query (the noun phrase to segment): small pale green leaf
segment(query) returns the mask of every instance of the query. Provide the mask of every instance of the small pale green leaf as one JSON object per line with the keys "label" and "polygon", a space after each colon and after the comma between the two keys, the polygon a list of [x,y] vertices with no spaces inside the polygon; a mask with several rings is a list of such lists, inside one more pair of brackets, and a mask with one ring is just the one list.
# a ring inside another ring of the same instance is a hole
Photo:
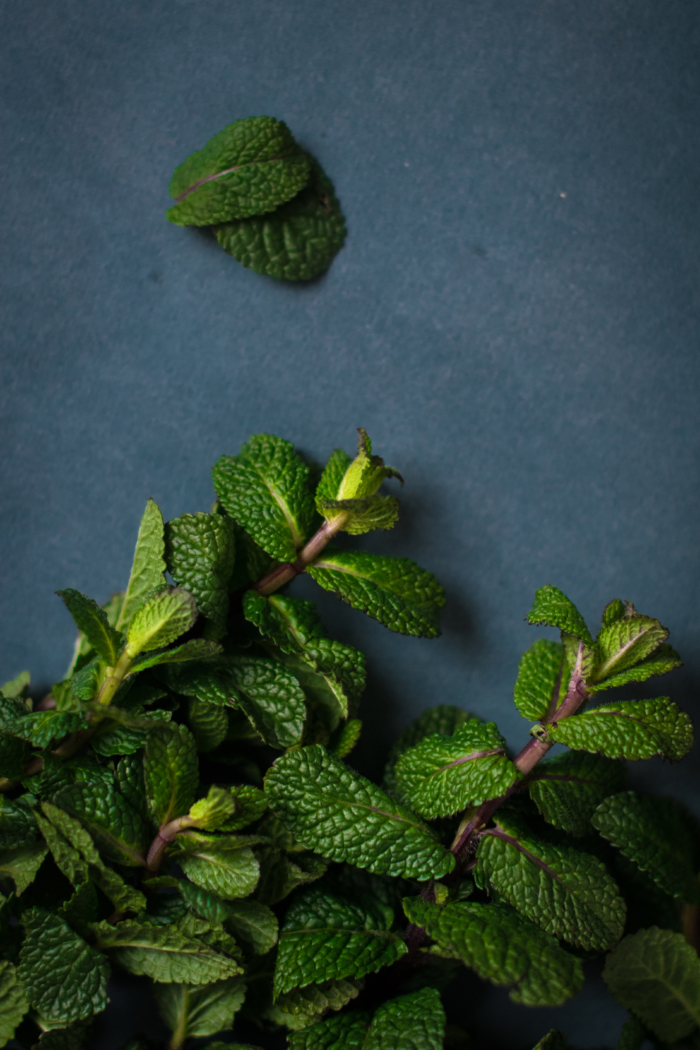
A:
{"label": "small pale green leaf", "polygon": [[141,604],[132,617],[128,629],[128,652],[134,656],[143,651],[148,652],[169,645],[192,627],[197,617],[197,606],[193,596],[188,590],[167,587]]}
{"label": "small pale green leaf", "polygon": [[88,726],[84,715],[78,712],[59,712],[55,710],[48,710],[28,714],[13,723],[12,732],[35,745],[41,748],[48,748],[53,741],[59,741],[70,734]]}
{"label": "small pale green leaf", "polygon": [[184,587],[194,595],[200,613],[210,621],[207,630],[208,637],[218,637],[225,632],[229,602],[228,587],[234,567],[235,555],[235,538],[233,522],[230,518],[220,515],[197,512],[193,515],[187,514],[168,522],[165,528],[166,554],[167,567],[176,583]]}
{"label": "small pale green leaf", "polygon": [[667,639],[669,632],[657,619],[643,615],[627,615],[601,628],[596,641],[599,657],[593,677],[594,682],[601,682],[630,668],[647,657]]}
{"label": "small pale green leaf", "polygon": [[55,804],[79,820],[90,833],[99,850],[108,860],[122,865],[136,867],[142,866],[150,843],[150,836],[144,817],[113,787],[105,785],[88,785],[83,783],[61,790],[55,797]]}
{"label": "small pale green leaf", "polygon": [[325,891],[319,887],[313,887],[295,899],[287,912],[279,937],[279,945],[274,980],[275,998],[298,987],[333,979],[364,976],[392,963],[408,951],[400,936],[389,931],[391,918],[382,907],[359,906],[344,897]]}
{"label": "small pale green leaf", "polygon": [[189,817],[197,828],[207,831],[214,831],[227,821],[235,812],[236,807],[234,799],[228,789],[212,785],[206,797],[198,800],[190,807]]}
{"label": "small pale green leaf", "polygon": [[0,1046],[4,1046],[14,1035],[15,1030],[19,1025],[29,1008],[29,1002],[15,966],[7,961],[0,961]]}
{"label": "small pale green leaf", "polygon": [[188,832],[179,836],[179,841],[186,851],[177,854],[177,861],[188,878],[198,886],[215,894],[227,901],[248,896],[255,888],[259,879],[260,865],[245,839],[232,836],[217,838],[193,832]]}
{"label": "small pale green leaf", "polygon": [[236,960],[218,953],[200,940],[186,935],[174,926],[144,926],[126,919],[113,928],[105,921],[92,926],[100,950],[109,952],[114,960],[130,972],[139,975],[145,975],[157,982],[168,983],[173,982],[201,985],[241,974],[242,968]]}
{"label": "small pale green leaf", "polygon": [[198,784],[198,762],[196,746],[192,735],[185,726],[169,724],[156,727],[148,736],[144,750],[144,778],[148,809],[153,819],[160,825],[188,812],[193,801]]}
{"label": "small pale green leaf", "polygon": [[194,1038],[210,1036],[233,1027],[235,1015],[243,1004],[246,988],[243,978],[239,975],[205,985],[167,984],[156,984],[154,992],[160,1013],[167,1026],[181,1038]]}
{"label": "small pale green leaf", "polygon": [[109,624],[106,614],[95,601],[76,590],[71,588],[56,592],[66,605],[80,631],[86,638],[88,642],[106,662],[110,667],[115,665],[124,642],[124,637]]}
{"label": "small pale green leaf", "polygon": [[353,461],[351,456],[346,453],[341,447],[334,450],[331,454],[317,486],[315,496],[315,502],[318,513],[323,515],[323,505],[326,500],[336,500],[342,483]]}
{"label": "small pale green leaf", "polygon": [[693,742],[693,727],[690,717],[667,696],[654,699],[611,703],[562,720],[548,728],[549,737],[556,742],[567,744],[571,749],[600,753],[610,758],[645,759],[659,755],[672,761],[679,761],[689,752]]}
{"label": "small pale green leaf", "polygon": [[333,757],[320,744],[290,752],[277,760],[267,774],[265,788],[271,809],[289,831],[305,846],[334,861],[345,861],[374,872],[423,879],[445,875],[454,868],[454,856],[441,845],[432,832],[409,810],[398,804],[378,788]]}
{"label": "small pale green leaf", "polygon": [[592,683],[588,684],[588,690],[591,694],[612,688],[621,686],[631,682],[643,682],[651,677],[665,674],[681,666],[682,662],[679,655],[670,645],[661,644],[648,656],[632,667],[608,677],[598,684]]}
{"label": "small pale green leaf", "polygon": [[59,1027],[87,1017],[104,1009],[107,1004],[106,984],[109,973],[109,967],[106,959],[72,930],[68,924],[57,916],[39,908],[33,908],[21,916],[27,935],[21,949],[19,974],[31,1004],[49,1024]]}
{"label": "small pale green leaf", "polygon": [[527,617],[528,623],[557,627],[562,631],[573,635],[587,646],[592,648],[594,644],[593,639],[587,627],[583,618],[574,605],[562,591],[552,585],[546,585],[536,591],[534,603]]}
{"label": "small pale green leaf", "polygon": [[561,1004],[578,992],[583,985],[583,974],[581,961],[560,947],[555,938],[539,929],[506,905],[459,902],[440,907],[416,897],[404,899],[404,909],[409,920],[425,930],[436,943],[440,951],[459,959],[484,979],[511,989],[509,998],[529,1006],[552,1006]]}
{"label": "small pale green leaf", "polygon": [[700,1021],[700,961],[695,951],[681,934],[652,927],[626,937],[607,958],[603,975],[610,991],[621,1004],[635,1013],[652,1032],[661,1039],[672,1042],[691,1034]]}
{"label": "small pale green leaf", "polygon": [[340,598],[395,632],[423,637],[437,637],[439,633],[439,611],[445,604],[444,589],[433,575],[406,558],[389,557],[357,551],[348,551],[329,548],[309,567],[308,572],[324,589],[335,592]]}
{"label": "small pale green leaf", "polygon": [[620,790],[624,783],[625,771],[623,762],[583,752],[569,752],[539,764],[529,782],[529,793],[544,819],[554,826],[575,836],[582,836],[591,833],[591,818],[596,808],[605,797]]}
{"label": "small pale green leaf", "polygon": [[563,698],[568,685],[568,677],[565,659],[564,645],[559,643],[539,638],[521,657],[514,692],[514,703],[524,718],[534,721],[544,719],[550,711],[554,711]]}
{"label": "small pale green leaf", "polygon": [[11,878],[15,885],[17,896],[20,896],[33,881],[48,851],[45,844],[41,841],[28,844],[17,849],[6,849],[0,850],[0,877]]}
{"label": "small pale green leaf", "polygon": [[164,534],[164,526],[162,514],[158,506],[153,500],[149,498],[140,524],[129,582],[121,603],[117,620],[114,626],[119,630],[127,626],[136,610],[151,593],[165,585]]}

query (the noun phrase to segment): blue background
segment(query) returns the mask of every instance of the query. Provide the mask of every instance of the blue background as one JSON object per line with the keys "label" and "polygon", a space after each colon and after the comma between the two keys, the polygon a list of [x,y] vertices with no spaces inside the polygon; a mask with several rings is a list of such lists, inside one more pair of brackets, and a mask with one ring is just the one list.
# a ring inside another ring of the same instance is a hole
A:
{"label": "blue background", "polygon": [[[357,425],[368,428],[377,451],[405,474],[404,519],[393,534],[369,537],[370,549],[414,556],[446,583],[450,599],[441,640],[398,638],[324,594],[320,605],[334,633],[368,652],[370,675],[360,766],[376,774],[390,736],[426,706],[450,701],[497,720],[515,748],[528,731],[510,703],[519,654],[538,634],[523,622],[536,587],[550,581],[565,590],[594,625],[605,602],[619,595],[663,620],[687,663],[682,671],[633,695],[670,691],[691,712],[698,708],[698,269],[698,7],[689,0],[381,0],[183,0],[107,3],[17,0],[3,4],[2,303],[2,586],[0,681],[29,666],[40,689],[63,675],[74,632],[54,589],[73,585],[103,600],[126,581],[139,515],[151,495],[169,517],[211,504],[210,466],[256,431],[272,430],[320,461],[339,443],[352,452]],[[277,283],[242,269],[204,233],[176,228],[164,220],[172,168],[233,119],[260,114],[283,118],[333,177],[350,228],[347,244],[324,279],[301,286]],[[562,1009],[529,1011],[510,1005],[505,993],[467,982],[457,1006],[476,1020],[489,1046],[530,1046],[555,1023],[583,1046],[613,1042],[624,1016],[595,976],[587,990]],[[700,810],[696,754],[676,769],[649,762],[642,773]],[[115,1047],[132,1022],[114,1009],[101,1026],[104,1047]]]}

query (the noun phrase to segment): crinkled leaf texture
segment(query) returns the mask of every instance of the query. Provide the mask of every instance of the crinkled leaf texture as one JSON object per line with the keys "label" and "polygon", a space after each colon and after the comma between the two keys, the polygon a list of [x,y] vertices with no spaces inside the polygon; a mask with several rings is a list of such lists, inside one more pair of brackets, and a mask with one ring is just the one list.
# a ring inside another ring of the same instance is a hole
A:
{"label": "crinkled leaf texture", "polygon": [[15,884],[17,896],[21,895],[33,881],[48,851],[43,842],[33,842],[16,849],[0,851],[0,875],[11,878]]}
{"label": "crinkled leaf texture", "polygon": [[164,534],[164,526],[162,514],[158,506],[153,500],[149,498],[140,524],[130,577],[120,608],[116,624],[117,630],[127,626],[136,610],[151,593],[165,585]]}
{"label": "crinkled leaf texture", "polygon": [[624,784],[625,768],[621,761],[583,752],[568,752],[539,764],[529,782],[529,793],[544,819],[555,827],[576,836],[591,834],[591,816],[605,797],[620,790]]}
{"label": "crinkled leaf texture", "polygon": [[361,1011],[342,1014],[306,1028],[293,1034],[289,1041],[290,1050],[442,1050],[445,1030],[445,1017],[438,993],[434,988],[424,988],[388,1001],[377,1010],[371,1021],[369,1015]]}
{"label": "crinkled leaf texture", "polygon": [[438,878],[452,870],[455,858],[412,812],[394,801],[377,787],[332,756],[320,744],[290,752],[277,760],[266,775],[265,789],[271,809],[293,835],[305,846],[334,861],[345,861],[373,872],[421,879]]}
{"label": "crinkled leaf texture", "polygon": [[498,813],[497,828],[483,835],[478,848],[478,862],[475,874],[480,884],[491,886],[499,896],[544,930],[587,950],[604,950],[613,946],[622,937],[626,908],[617,885],[598,858],[570,847],[538,840],[521,821],[510,815]]}
{"label": "crinkled leaf texture", "polygon": [[217,952],[198,939],[186,935],[173,926],[140,925],[134,921],[124,920],[114,927],[105,922],[92,925],[99,949],[110,952],[116,962],[133,974],[150,976],[154,981],[166,983],[175,982],[196,985],[206,984],[239,974],[243,969],[236,960]]}
{"label": "crinkled leaf texture", "polygon": [[265,115],[235,121],[208,141],[205,147],[189,156],[175,171],[170,184],[170,194],[179,202],[167,211],[168,220],[178,225],[207,226],[269,212],[294,196],[303,188],[309,177],[309,160],[297,145],[285,123]]}
{"label": "crinkled leaf texture", "polygon": [[30,844],[37,839],[37,827],[32,811],[30,799],[23,796],[11,801],[4,793],[0,798],[0,849],[11,849]]}
{"label": "crinkled leaf texture", "polygon": [[78,628],[85,636],[88,642],[106,662],[108,666],[115,666],[124,641],[123,635],[110,626],[105,613],[94,600],[74,589],[69,588],[58,592],[71,614]]}
{"label": "crinkled leaf texture", "polygon": [[535,600],[527,618],[529,624],[547,625],[559,628],[563,632],[573,635],[592,649],[594,642],[583,618],[569,598],[559,589],[551,585],[546,585],[536,591]]}
{"label": "crinkled leaf texture", "polygon": [[425,711],[405,728],[392,746],[384,773],[383,786],[392,796],[403,802],[396,778],[396,765],[401,755],[427,737],[436,734],[446,737],[452,736],[461,725],[471,720],[483,721],[467,711],[452,705],[438,705]]}
{"label": "crinkled leaf texture", "polygon": [[278,919],[268,907],[254,900],[238,900],[224,901],[213,893],[186,881],[179,881],[178,888],[188,906],[197,914],[211,922],[225,922],[228,928],[242,941],[249,944],[255,953],[262,955],[269,951],[277,941],[278,931]]}
{"label": "crinkled leaf texture", "polygon": [[450,815],[488,799],[503,796],[519,777],[517,771],[506,754],[505,743],[494,722],[483,723],[475,719],[458,727],[453,736],[447,737],[435,734],[424,739],[414,747],[404,751],[395,768],[395,774],[401,796],[416,812],[428,819]]}
{"label": "crinkled leaf texture", "polygon": [[176,583],[186,588],[194,595],[200,613],[209,620],[208,637],[218,637],[225,632],[229,602],[228,586],[234,568],[235,554],[235,542],[234,525],[230,518],[220,515],[195,512],[169,521],[165,527],[166,557],[168,569]]}
{"label": "crinkled leaf texture", "polygon": [[242,976],[235,976],[206,985],[193,986],[173,983],[155,985],[154,992],[162,1018],[171,1030],[186,1038],[196,1038],[210,1036],[232,1027],[235,1015],[242,1005],[245,995],[246,987]]}
{"label": "crinkled leaf texture", "polygon": [[4,1046],[7,1041],[13,1037],[16,1028],[29,1008],[29,1002],[15,966],[10,961],[0,961],[0,1046]]}
{"label": "crinkled leaf texture", "polygon": [[266,434],[260,434],[250,438],[237,456],[222,456],[213,467],[213,483],[221,504],[267,553],[281,561],[294,561],[299,549],[311,533],[317,519],[309,479],[309,468],[295,452],[292,443]]}
{"label": "crinkled leaf texture", "polygon": [[565,719],[548,727],[548,734],[551,740],[566,744],[573,749],[601,753],[610,758],[623,758],[631,760],[647,759],[658,755],[672,761],[679,761],[689,752],[693,742],[693,727],[689,715],[682,711],[668,696],[654,699],[611,703]]}
{"label": "crinkled leaf texture", "polygon": [[624,616],[612,623],[603,626],[600,631],[596,640],[598,658],[593,677],[594,682],[601,682],[623,672],[649,656],[661,643],[665,642],[669,634],[668,629],[662,626],[658,620],[644,615],[634,614]]}
{"label": "crinkled leaf texture", "polygon": [[245,714],[253,727],[270,746],[282,749],[298,743],[302,736],[306,714],[305,694],[294,675],[276,660],[252,656],[238,656],[230,658],[228,666],[230,680],[238,706]]}
{"label": "crinkled leaf texture", "polygon": [[144,750],[144,780],[149,811],[156,823],[163,824],[187,812],[194,800],[198,782],[198,757],[193,737],[186,727],[174,723],[156,727],[148,736]]}
{"label": "crinkled leaf texture", "polygon": [[350,977],[358,978],[391,964],[407,952],[407,948],[401,937],[389,931],[393,918],[392,910],[366,902],[360,905],[344,897],[314,886],[294,900],[287,913],[280,934],[274,981],[275,998],[298,987],[329,980]]}
{"label": "crinkled leaf texture", "polygon": [[519,665],[519,670],[514,690],[514,703],[524,717],[533,721],[544,719],[550,711],[554,711],[563,698],[568,685],[568,680],[564,648],[563,644],[539,638],[522,656]]}
{"label": "crinkled leaf texture", "polygon": [[625,938],[607,958],[603,975],[610,991],[621,1004],[635,1013],[652,1032],[662,1040],[673,1042],[691,1034],[700,1021],[700,961],[695,951],[681,934],[651,926]]}
{"label": "crinkled leaf texture", "polygon": [[109,974],[109,964],[102,954],[91,947],[57,916],[36,906],[24,914],[22,920],[26,929],[26,937],[21,950],[19,974],[32,1006],[53,1026],[67,1025],[104,1009],[107,1003],[106,984]]}
{"label": "crinkled leaf texture", "polygon": [[383,556],[359,551],[350,551],[329,548],[309,567],[308,572],[324,589],[335,592],[338,597],[395,632],[422,637],[434,638],[439,635],[439,610],[445,606],[444,589],[435,576],[409,559]]}
{"label": "crinkled leaf texture", "polygon": [[674,800],[641,795],[633,791],[627,791],[607,797],[599,806],[592,817],[592,825],[628,858],[649,875],[664,892],[689,904],[700,905],[700,884],[697,877],[696,864],[698,857],[698,836],[690,818]]}
{"label": "crinkled leaf texture", "polygon": [[179,837],[179,844],[184,847],[184,852],[176,854],[176,859],[189,879],[198,886],[228,900],[245,897],[254,891],[259,878],[260,866],[248,843],[250,839],[232,836],[220,837],[189,832]]}
{"label": "crinkled leaf texture", "polygon": [[55,797],[56,805],[78,819],[91,834],[100,850],[107,859],[119,864],[137,867],[143,865],[150,839],[146,822],[142,815],[133,809],[124,797],[110,786],[102,785],[88,785],[83,783],[61,790]]}
{"label": "crinkled leaf texture", "polygon": [[539,929],[505,904],[458,902],[441,907],[415,897],[404,900],[404,909],[410,921],[423,928],[435,942],[440,952],[459,959],[482,978],[511,989],[509,998],[529,1006],[552,1006],[561,1004],[580,990],[584,981],[581,961],[559,946],[555,938]]}
{"label": "crinkled leaf texture", "polygon": [[191,628],[197,617],[197,607],[193,595],[187,590],[177,587],[166,587],[145,601],[135,612],[130,622],[128,630],[128,649],[134,655],[144,651],[148,652],[167,646]]}

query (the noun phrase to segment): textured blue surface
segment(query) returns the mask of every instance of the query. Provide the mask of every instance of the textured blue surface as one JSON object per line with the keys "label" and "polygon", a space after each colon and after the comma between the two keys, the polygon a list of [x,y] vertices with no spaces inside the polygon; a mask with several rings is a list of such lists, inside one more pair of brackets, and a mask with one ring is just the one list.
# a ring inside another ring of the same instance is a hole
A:
{"label": "textured blue surface", "polygon": [[[2,282],[2,544],[0,680],[30,666],[39,685],[61,676],[72,644],[72,626],[53,590],[72,585],[102,599],[125,581],[142,504],[153,495],[167,515],[209,507],[211,463],[259,430],[275,431],[320,460],[339,443],[352,450],[355,426],[366,425],[379,452],[406,476],[404,521],[392,536],[367,538],[367,547],[414,556],[446,581],[450,597],[443,637],[435,643],[395,637],[325,595],[321,605],[335,632],[369,652],[371,669],[364,764],[375,769],[388,734],[430,703],[456,702],[497,720],[515,747],[526,733],[509,699],[519,654],[537,634],[522,621],[537,585],[555,582],[594,624],[605,602],[619,594],[666,622],[687,666],[661,686],[697,714],[699,439],[698,7],[689,0],[538,0],[325,0],[123,0],[119,3],[19,0],[3,4]],[[172,227],[164,219],[172,168],[231,120],[261,113],[283,118],[334,179],[351,233],[327,277],[303,287],[278,284],[241,269],[204,234]],[[531,1045],[555,1022],[583,1046],[613,1042],[623,1016],[596,986],[559,1011],[523,1011],[492,990],[472,1007],[483,1025],[510,1026],[511,1046]],[[676,769],[651,763],[658,786],[679,792],[700,811],[696,757]]]}

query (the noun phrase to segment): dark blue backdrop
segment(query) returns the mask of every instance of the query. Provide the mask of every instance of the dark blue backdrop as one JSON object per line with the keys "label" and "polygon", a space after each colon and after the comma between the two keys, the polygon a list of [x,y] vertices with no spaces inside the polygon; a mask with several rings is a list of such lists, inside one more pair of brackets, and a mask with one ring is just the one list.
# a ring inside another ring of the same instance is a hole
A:
{"label": "dark blue backdrop", "polygon": [[[519,655],[536,634],[522,622],[537,585],[554,582],[573,598],[593,624],[607,600],[620,595],[666,622],[687,666],[660,686],[697,712],[698,330],[698,7],[690,0],[356,0],[121,0],[14,0],[3,4],[3,249],[2,526],[4,572],[0,680],[30,666],[38,687],[61,677],[72,643],[72,626],[53,590],[72,585],[102,599],[125,581],[139,515],[149,495],[170,515],[209,507],[211,463],[257,431],[273,430],[320,460],[338,443],[352,450],[355,426],[366,425],[378,450],[406,476],[404,521],[393,535],[370,538],[372,548],[413,555],[447,582],[450,601],[442,639],[430,642],[396,637],[326,596],[321,603],[334,631],[369,652],[370,671],[363,768],[376,771],[388,736],[430,703],[455,702],[498,721],[515,747],[528,728],[511,707],[511,689]],[[173,167],[233,119],[260,113],[283,118],[334,179],[349,224],[348,243],[325,278],[304,287],[280,284],[243,270],[202,233],[172,227],[163,219]],[[624,1016],[594,979],[589,989],[559,1011],[529,1011],[509,1005],[505,993],[464,985],[483,1032],[507,1031],[514,1045],[530,1046],[555,1022],[582,1044],[612,1043]],[[700,811],[700,788],[693,756],[677,770],[648,763],[658,786],[678,792]],[[105,1048],[119,1045],[119,1013],[102,1029]]]}

